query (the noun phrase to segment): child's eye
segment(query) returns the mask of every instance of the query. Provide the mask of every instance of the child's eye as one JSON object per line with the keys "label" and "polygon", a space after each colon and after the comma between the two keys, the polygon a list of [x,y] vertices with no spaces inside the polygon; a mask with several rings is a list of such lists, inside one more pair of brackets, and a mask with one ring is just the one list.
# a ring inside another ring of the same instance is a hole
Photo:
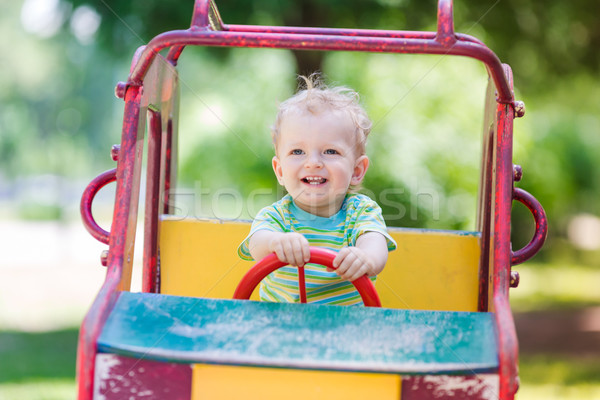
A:
{"label": "child's eye", "polygon": [[303,154],[303,150],[299,149],[295,149],[291,151],[290,154],[295,155],[301,155]]}
{"label": "child's eye", "polygon": [[337,150],[333,149],[328,149],[323,153],[331,155],[334,154],[339,154]]}

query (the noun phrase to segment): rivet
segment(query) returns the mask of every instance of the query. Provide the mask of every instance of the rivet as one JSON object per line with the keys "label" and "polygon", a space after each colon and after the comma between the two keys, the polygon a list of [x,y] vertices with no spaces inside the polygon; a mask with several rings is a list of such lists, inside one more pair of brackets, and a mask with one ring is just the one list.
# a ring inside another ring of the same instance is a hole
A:
{"label": "rivet", "polygon": [[117,98],[124,99],[127,87],[127,83],[125,82],[118,82],[115,88],[115,95]]}
{"label": "rivet", "polygon": [[520,276],[518,272],[516,271],[511,271],[510,276],[510,287],[512,288],[517,288],[520,282]]}
{"label": "rivet", "polygon": [[515,118],[519,118],[524,116],[525,114],[526,109],[525,108],[525,103],[522,101],[514,101],[513,104],[514,109],[515,113]]}
{"label": "rivet", "polygon": [[109,254],[108,250],[103,250],[101,253],[100,260],[101,258],[101,264],[106,267],[108,263],[108,254]]}
{"label": "rivet", "polygon": [[113,161],[117,161],[118,159],[119,154],[120,150],[120,145],[118,144],[116,144],[112,146],[111,151],[111,157]]}
{"label": "rivet", "polygon": [[522,178],[523,172],[522,173],[522,168],[520,165],[514,164],[513,167],[513,178],[515,182],[519,182]]}

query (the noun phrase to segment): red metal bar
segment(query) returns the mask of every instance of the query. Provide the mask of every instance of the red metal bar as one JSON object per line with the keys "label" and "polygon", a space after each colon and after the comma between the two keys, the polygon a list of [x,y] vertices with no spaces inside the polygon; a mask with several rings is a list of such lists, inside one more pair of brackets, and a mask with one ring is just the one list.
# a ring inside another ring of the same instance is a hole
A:
{"label": "red metal bar", "polygon": [[486,91],[484,118],[482,151],[481,174],[480,184],[478,194],[478,210],[477,229],[481,233],[480,244],[481,248],[479,270],[479,278],[478,311],[486,312],[489,311],[490,296],[490,259],[492,230],[492,201],[494,178],[494,155],[497,130],[497,126],[495,122],[496,116],[495,88],[490,80]]}
{"label": "red metal bar", "polygon": [[138,126],[141,97],[141,87],[131,87],[126,90],[125,97],[125,111],[121,147],[117,169],[117,183],[115,204],[112,227],[110,235],[107,276],[100,290],[82,323],[79,336],[77,364],[78,400],[91,400],[93,396],[94,372],[98,337],[103,328],[104,324],[118,297],[119,291],[123,289],[123,268],[125,263],[129,264],[133,259],[133,247],[135,235],[139,186],[139,175],[141,167],[141,144],[143,140],[137,135],[143,135],[143,130],[138,131]]}
{"label": "red metal bar", "polygon": [[[495,163],[496,173],[494,206],[493,243],[493,265],[494,269],[493,292],[494,315],[496,322],[498,336],[499,356],[500,399],[513,399],[518,387],[517,379],[518,373],[518,342],[514,322],[509,303],[508,296],[510,281],[511,252],[510,245],[511,216],[513,177],[513,164],[512,159],[513,149],[512,136],[513,128],[514,110],[511,106],[504,104],[497,104],[497,121],[496,156]],[[505,66],[508,79],[512,87],[512,74],[509,67]]]}
{"label": "red metal bar", "polygon": [[478,229],[481,234],[480,242],[481,246],[479,274],[478,311],[485,312],[489,311],[490,264],[491,217],[492,203],[492,193],[491,189],[492,185],[493,169],[493,155],[494,135],[492,131],[489,138],[484,140],[484,160],[482,166],[485,172],[482,182],[479,196],[480,198],[482,210],[482,218]]}
{"label": "red metal bar", "polygon": [[[217,8],[213,1],[209,0],[196,0],[194,6],[190,30],[205,29],[209,29],[214,31],[219,30],[224,30],[223,24]],[[185,45],[179,45],[171,47],[167,56],[167,60],[173,65],[176,65]]]}
{"label": "red metal bar", "polygon": [[452,0],[439,0],[438,3],[437,29],[436,40],[437,41],[447,47],[451,46],[458,40],[454,32],[453,9]]}
{"label": "red metal bar", "polygon": [[162,195],[162,214],[172,214],[172,206],[170,206],[170,191],[175,180],[174,176],[173,176],[176,170],[176,161],[174,145],[173,118],[169,118],[167,126],[165,145],[165,161],[164,166],[165,170],[164,177],[164,189]]}
{"label": "red metal bar", "polygon": [[[452,0],[438,0],[438,32],[393,31],[386,30],[346,29],[303,27],[279,27],[244,25],[224,25],[214,1],[210,0],[196,0],[194,8],[190,30],[205,30],[256,33],[297,34],[348,36],[356,36],[423,39],[433,39],[437,38],[439,42],[448,45],[457,40],[469,41],[483,45],[481,41],[468,35],[454,33],[452,6]],[[176,65],[185,45],[176,45],[170,49],[167,58],[172,64]]]}
{"label": "red metal bar", "polygon": [[[296,34],[319,35],[330,36],[371,37],[375,38],[379,37],[386,38],[415,39],[434,40],[438,34],[437,32],[417,31],[387,30],[365,29],[324,28],[314,27],[298,27],[276,26],[244,25],[227,24],[223,26],[223,30],[231,32],[263,33],[284,34]],[[465,34],[455,33],[456,37],[462,41],[475,43],[481,45],[485,44],[477,38]]]}
{"label": "red metal bar", "polygon": [[536,226],[533,238],[531,240],[525,247],[512,253],[511,261],[511,265],[516,265],[525,262],[535,255],[540,250],[544,243],[547,235],[548,227],[546,215],[544,209],[536,198],[524,190],[519,188],[514,188],[513,198],[526,206],[531,212],[533,214]]}
{"label": "red metal bar", "polygon": [[192,17],[191,27],[197,27],[201,28],[204,27],[212,29],[217,30],[221,29],[222,21],[216,6],[213,1],[209,0],[195,0],[194,9]]}
{"label": "red metal bar", "polygon": [[148,109],[148,151],[146,183],[145,217],[144,226],[145,233],[144,237],[143,258],[142,287],[143,292],[157,293],[157,276],[158,234],[160,207],[161,177],[162,123],[161,112]]}
{"label": "red metal bar", "polygon": [[304,267],[298,267],[298,283],[300,298],[300,302],[304,304],[307,303],[306,287],[305,276],[305,271]]}
{"label": "red metal bar", "polygon": [[82,218],[85,227],[92,236],[99,241],[105,244],[109,244],[109,239],[110,233],[99,226],[94,219],[92,212],[92,204],[95,197],[99,190],[108,184],[116,180],[116,169],[111,169],[94,178],[86,188],[83,193],[80,204],[80,211]]}
{"label": "red metal bar", "polygon": [[146,72],[155,56],[164,48],[181,45],[196,45],[222,47],[248,47],[277,48],[334,51],[355,51],[423,54],[456,55],[470,57],[482,61],[487,67],[494,81],[499,94],[498,101],[502,103],[513,103],[513,96],[502,70],[502,66],[496,55],[486,47],[472,42],[457,41],[451,47],[447,47],[435,40],[352,36],[309,35],[257,33],[240,32],[187,30],[189,31],[172,31],[161,34],[152,39],[143,52],[138,62],[131,73],[128,81],[129,85],[141,85]]}

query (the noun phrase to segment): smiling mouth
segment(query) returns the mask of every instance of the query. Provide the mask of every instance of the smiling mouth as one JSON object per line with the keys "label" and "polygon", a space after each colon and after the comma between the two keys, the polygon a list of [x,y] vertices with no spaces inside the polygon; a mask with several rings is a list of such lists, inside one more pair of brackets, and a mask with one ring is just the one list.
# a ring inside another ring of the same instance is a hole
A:
{"label": "smiling mouth", "polygon": [[324,183],[328,180],[327,179],[320,177],[315,177],[306,177],[301,179],[302,181],[303,182],[312,185],[319,185]]}

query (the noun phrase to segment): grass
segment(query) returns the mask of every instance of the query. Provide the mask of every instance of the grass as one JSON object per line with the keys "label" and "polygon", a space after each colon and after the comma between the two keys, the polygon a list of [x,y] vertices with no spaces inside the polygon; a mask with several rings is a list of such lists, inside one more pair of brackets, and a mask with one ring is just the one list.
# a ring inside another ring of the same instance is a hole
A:
{"label": "grass", "polygon": [[77,327],[47,332],[30,332],[4,331],[0,332],[0,400],[20,399],[25,400],[53,400],[72,399],[76,397],[75,373],[77,339],[78,333]]}
{"label": "grass", "polygon": [[10,331],[0,332],[0,379],[0,383],[11,382],[17,382],[30,379],[69,379],[74,377],[77,339],[78,333],[76,328],[47,332],[24,332]]}
{"label": "grass", "polygon": [[525,356],[520,356],[520,371],[521,387],[516,398],[522,400],[545,399],[543,400],[573,399],[600,400],[600,363],[598,359],[584,359],[548,354],[547,355]]}
{"label": "grass", "polygon": [[566,263],[556,264],[547,264],[527,263],[513,268],[520,273],[520,282],[519,287],[511,290],[511,305],[514,311],[524,311],[550,309],[570,309],[593,305],[600,305],[600,268],[583,265]]}
{"label": "grass", "polygon": [[74,378],[70,379],[33,379],[18,383],[4,383],[0,384],[0,400],[18,400],[71,400],[76,398],[76,384]]}
{"label": "grass", "polygon": [[[521,282],[518,288],[511,290],[511,305],[514,312],[522,312],[540,310],[558,310],[565,311],[600,305],[600,269],[595,266],[576,264],[567,261],[547,264],[529,262],[515,267],[520,274]],[[518,400],[544,400],[573,399],[600,400],[600,342],[598,349],[591,349],[591,357],[577,358],[553,353],[530,355],[521,354],[519,364],[521,387],[516,398]]]}

